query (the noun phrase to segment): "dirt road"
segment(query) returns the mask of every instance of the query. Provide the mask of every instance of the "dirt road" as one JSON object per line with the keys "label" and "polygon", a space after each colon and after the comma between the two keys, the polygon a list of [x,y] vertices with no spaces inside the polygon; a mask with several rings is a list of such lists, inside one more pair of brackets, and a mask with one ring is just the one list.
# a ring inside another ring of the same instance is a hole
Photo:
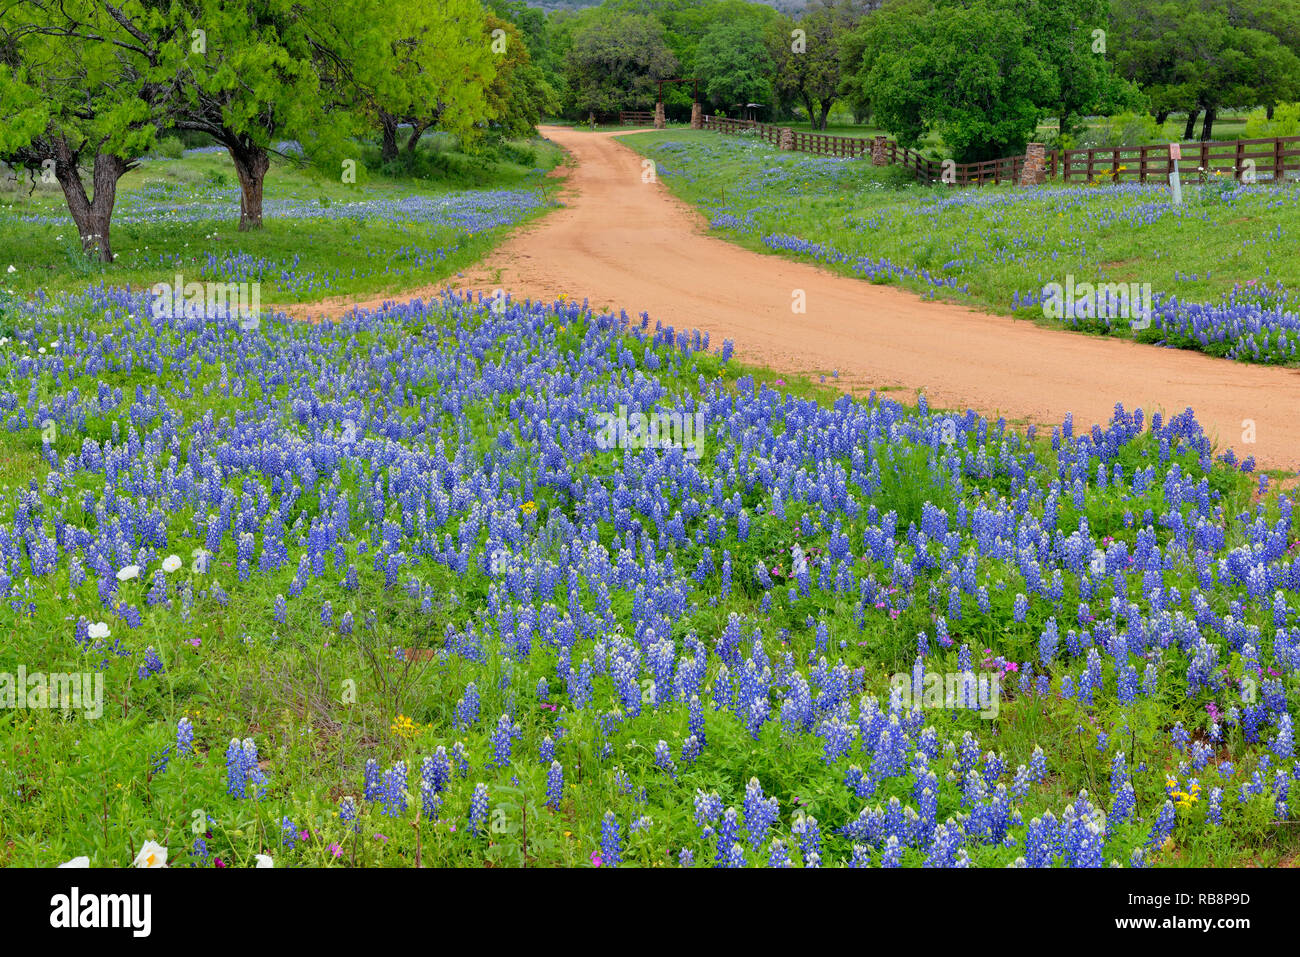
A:
{"label": "dirt road", "polygon": [[[568,150],[576,163],[568,177],[563,208],[514,233],[481,264],[451,285],[488,294],[500,287],[516,298],[553,300],[561,294],[636,315],[642,311],[678,329],[709,331],[713,345],[732,338],[738,359],[796,375],[839,374],[838,385],[847,391],[898,390],[901,400],[923,391],[932,407],[975,410],[989,416],[1056,426],[1071,411],[1077,429],[1108,421],[1116,403],[1175,415],[1190,406],[1213,439],[1268,468],[1300,469],[1300,371],[1261,367],[1179,351],[1052,330],[950,304],[926,301],[910,292],[835,275],[818,267],[747,250],[706,235],[706,220],[656,182],[643,182],[642,157],[617,142],[617,135],[543,126],[541,133]],[[355,301],[336,301],[297,308],[312,315],[338,315],[354,305],[375,306],[386,300],[434,295],[444,284]],[[806,313],[791,310],[798,290],[806,296]]]}

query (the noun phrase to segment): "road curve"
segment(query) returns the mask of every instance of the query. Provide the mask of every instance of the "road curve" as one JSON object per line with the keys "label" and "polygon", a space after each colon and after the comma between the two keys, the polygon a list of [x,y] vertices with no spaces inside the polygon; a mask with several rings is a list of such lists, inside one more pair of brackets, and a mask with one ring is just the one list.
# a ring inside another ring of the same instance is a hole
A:
{"label": "road curve", "polygon": [[[615,138],[630,131],[596,133],[544,126],[540,132],[572,155],[561,208],[518,230],[452,286],[489,293],[500,287],[516,298],[552,300],[561,295],[650,317],[680,329],[709,331],[713,346],[734,339],[737,359],[793,375],[838,375],[837,386],[859,395],[870,389],[924,393],[932,407],[977,411],[988,416],[1055,426],[1071,411],[1078,429],[1109,421],[1116,403],[1174,415],[1191,406],[1211,438],[1270,469],[1300,469],[1300,370],[1255,366],[1190,352],[1054,330],[952,304],[924,300],[911,292],[834,274],[815,265],[751,251],[708,235],[705,218],[656,182],[643,182],[642,158]],[[375,297],[333,300],[292,309],[300,315],[338,315],[355,305],[374,307],[385,301],[435,295],[447,283]],[[806,313],[792,311],[796,289],[804,291]]]}

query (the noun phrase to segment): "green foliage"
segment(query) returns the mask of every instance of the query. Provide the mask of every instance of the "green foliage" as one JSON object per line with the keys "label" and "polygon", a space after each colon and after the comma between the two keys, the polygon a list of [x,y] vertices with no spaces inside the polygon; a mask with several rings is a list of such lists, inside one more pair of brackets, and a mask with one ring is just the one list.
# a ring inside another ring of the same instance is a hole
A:
{"label": "green foliage", "polygon": [[1033,24],[1019,16],[1013,0],[978,0],[968,5],[922,0],[903,0],[864,20],[857,90],[864,91],[880,124],[896,131],[900,144],[913,145],[925,130],[938,130],[958,161],[967,162],[1021,153],[1042,112],[1043,104],[1055,98],[1060,87]]}
{"label": "green foliage", "polygon": [[848,0],[824,3],[809,9],[797,24],[791,21],[777,48],[777,65],[776,86],[779,94],[786,100],[798,102],[804,106],[815,128],[824,130],[830,110],[839,95],[845,79],[842,64],[841,48],[843,39],[861,17],[861,12]]}
{"label": "green foliage", "polygon": [[487,111],[493,118],[494,126],[505,135],[520,136],[532,134],[543,116],[557,112],[560,108],[559,98],[543,70],[533,63],[529,49],[519,28],[509,21],[490,15],[485,20],[485,29],[490,37],[496,60],[496,71],[491,83],[486,87]]}
{"label": "green foliage", "polygon": [[1275,102],[1300,97],[1300,15],[1291,0],[1114,0],[1110,42],[1119,74],[1141,86],[1150,96],[1153,111],[1204,111],[1207,115],[1201,138],[1209,140],[1214,116],[1221,109]]}
{"label": "green foliage", "polygon": [[715,24],[701,40],[695,51],[695,71],[702,83],[705,97],[717,108],[724,109],[753,102],[768,103],[772,97],[772,83],[770,77],[773,67],[771,56],[765,46],[760,26],[754,23],[722,21]]}
{"label": "green foliage", "polygon": [[1077,137],[1076,145],[1081,148],[1101,148],[1128,147],[1156,143],[1162,139],[1162,127],[1148,114],[1138,114],[1129,112],[1110,117],[1104,117],[1088,127]]}
{"label": "green foliage", "polygon": [[581,114],[592,112],[608,114],[631,108],[646,108],[654,104],[658,80],[675,76],[679,63],[667,46],[662,25],[653,16],[620,13],[608,15],[602,11],[600,16],[590,19],[575,32],[567,63],[567,77],[570,90],[570,104]]}
{"label": "green foliage", "polygon": [[1268,118],[1266,109],[1261,107],[1253,111],[1247,119],[1244,130],[1246,138],[1260,138],[1283,137],[1300,135],[1300,102],[1277,104],[1272,120]]}
{"label": "green foliage", "polygon": [[153,154],[160,157],[172,159],[178,159],[182,157],[185,148],[180,138],[173,135],[162,138],[158,141],[153,151]]}

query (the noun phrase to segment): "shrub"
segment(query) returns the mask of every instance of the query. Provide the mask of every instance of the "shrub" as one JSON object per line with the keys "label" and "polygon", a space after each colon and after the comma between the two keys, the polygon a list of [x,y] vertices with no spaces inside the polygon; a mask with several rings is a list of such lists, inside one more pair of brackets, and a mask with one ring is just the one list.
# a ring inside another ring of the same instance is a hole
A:
{"label": "shrub", "polygon": [[1245,138],[1258,138],[1281,137],[1300,135],[1300,102],[1278,104],[1275,108],[1273,120],[1269,120],[1265,109],[1261,107],[1250,113],[1245,124]]}
{"label": "shrub", "polygon": [[1110,117],[1101,117],[1095,126],[1091,126],[1078,137],[1078,148],[1108,148],[1136,146],[1162,142],[1163,136],[1161,128],[1151,115],[1126,112]]}
{"label": "shrub", "polygon": [[156,156],[172,159],[178,159],[182,157],[184,152],[184,146],[179,137],[173,136],[167,136],[159,139],[152,152]]}

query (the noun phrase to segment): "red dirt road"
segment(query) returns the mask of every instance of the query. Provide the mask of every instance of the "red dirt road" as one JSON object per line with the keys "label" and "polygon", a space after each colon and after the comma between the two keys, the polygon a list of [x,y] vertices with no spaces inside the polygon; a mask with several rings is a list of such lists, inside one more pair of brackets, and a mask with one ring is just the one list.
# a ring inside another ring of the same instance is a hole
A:
{"label": "red dirt road", "polygon": [[[769,367],[791,376],[839,373],[838,387],[860,395],[870,389],[902,391],[901,400],[923,391],[931,407],[964,410],[1051,426],[1073,411],[1076,430],[1107,422],[1116,403],[1175,415],[1190,406],[1219,448],[1233,447],[1240,457],[1254,455],[1261,468],[1300,469],[1300,370],[1255,366],[1193,353],[1048,329],[950,304],[926,301],[910,292],[835,275],[819,267],[747,250],[706,234],[707,221],[659,184],[642,182],[642,158],[614,138],[627,132],[595,133],[544,126],[541,133],[570,152],[576,164],[567,177],[563,208],[517,231],[453,287],[491,293],[499,287],[516,298],[552,301],[560,296],[649,316],[679,329],[709,331],[714,348],[732,338],[739,361]],[[335,300],[293,310],[338,316],[353,305],[375,307],[388,300],[433,296],[444,284],[361,300]],[[806,295],[806,313],[791,311],[796,289]],[[1256,442],[1245,442],[1246,420],[1253,422]]]}

